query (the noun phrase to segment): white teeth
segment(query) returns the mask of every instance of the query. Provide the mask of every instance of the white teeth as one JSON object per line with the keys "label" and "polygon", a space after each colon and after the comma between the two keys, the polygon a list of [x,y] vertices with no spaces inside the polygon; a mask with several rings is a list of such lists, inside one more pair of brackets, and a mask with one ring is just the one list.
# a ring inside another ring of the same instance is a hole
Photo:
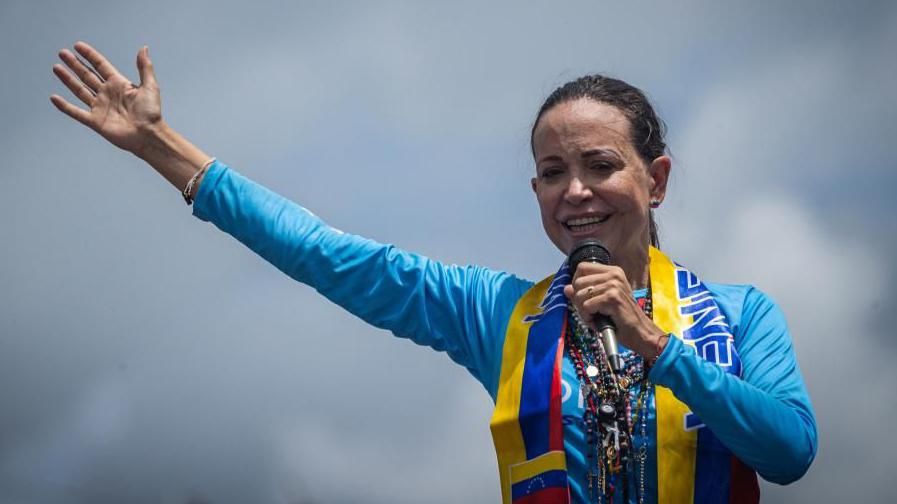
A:
{"label": "white teeth", "polygon": [[607,216],[603,217],[589,217],[573,219],[566,221],[566,226],[582,226],[591,224],[595,224],[603,222],[609,217]]}

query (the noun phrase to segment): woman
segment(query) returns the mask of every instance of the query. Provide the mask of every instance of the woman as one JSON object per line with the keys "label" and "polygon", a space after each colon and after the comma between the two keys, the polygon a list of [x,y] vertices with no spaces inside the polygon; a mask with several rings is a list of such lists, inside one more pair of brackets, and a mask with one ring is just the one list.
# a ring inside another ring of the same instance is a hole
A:
{"label": "woman", "polygon": [[[782,314],[768,296],[749,286],[705,283],[658,251],[652,210],[663,202],[671,166],[660,122],[642,93],[623,81],[590,75],[563,85],[550,96],[537,114],[531,137],[537,175],[531,180],[547,236],[567,256],[586,239],[598,239],[613,253],[613,263],[581,262],[572,272],[566,260],[556,273],[537,283],[483,268],[450,266],[329,228],[310,212],[249,181],[188,142],[162,120],[158,87],[146,47],[137,54],[140,86],[130,83],[98,51],[79,41],[74,48],[87,62],[64,49],[53,71],[88,109],[80,109],[54,94],[50,99],[61,111],[88,126],[115,145],[141,157],[181,191],[197,217],[214,223],[294,278],[305,283],[372,324],[445,352],[472,372],[497,403],[491,423],[504,502],[756,502],[759,498],[756,474],[782,485],[796,480],[806,472],[817,451],[815,421]],[[603,316],[614,322],[623,364],[617,370],[605,344],[594,335]]]}

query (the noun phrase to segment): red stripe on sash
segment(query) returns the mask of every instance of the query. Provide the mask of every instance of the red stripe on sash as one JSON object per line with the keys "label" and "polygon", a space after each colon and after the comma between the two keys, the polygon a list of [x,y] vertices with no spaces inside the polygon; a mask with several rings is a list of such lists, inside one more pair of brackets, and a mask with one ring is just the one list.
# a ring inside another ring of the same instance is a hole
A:
{"label": "red stripe on sash", "polygon": [[514,500],[514,504],[554,504],[570,502],[568,489],[564,488],[553,487],[544,489]]}
{"label": "red stripe on sash", "polygon": [[731,472],[730,483],[729,504],[755,504],[759,502],[760,496],[759,486],[756,473],[742,462],[736,456],[731,456]]}
{"label": "red stripe on sash", "polygon": [[567,326],[567,316],[564,320],[558,343],[551,385],[551,393],[549,417],[549,449],[552,451],[564,451],[563,436],[563,425],[561,408],[563,391],[562,382],[562,367],[564,352],[564,345]]}

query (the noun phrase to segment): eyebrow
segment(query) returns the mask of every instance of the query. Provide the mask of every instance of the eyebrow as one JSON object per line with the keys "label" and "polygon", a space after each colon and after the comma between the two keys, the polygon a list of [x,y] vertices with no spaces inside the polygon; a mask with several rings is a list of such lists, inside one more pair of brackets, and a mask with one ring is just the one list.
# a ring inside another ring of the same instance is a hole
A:
{"label": "eyebrow", "polygon": [[[586,159],[597,156],[602,157],[608,157],[616,159],[620,159],[620,156],[615,151],[608,149],[594,149],[583,152],[581,155],[581,159]],[[539,163],[550,161],[563,161],[562,157],[555,155],[549,155],[540,159]]]}
{"label": "eyebrow", "polygon": [[595,149],[586,151],[581,154],[581,158],[586,159],[594,156],[609,157],[617,159],[621,158],[615,151],[608,149]]}
{"label": "eyebrow", "polygon": [[539,162],[540,163],[548,161],[563,161],[563,160],[560,156],[554,155],[549,155],[540,159]]}

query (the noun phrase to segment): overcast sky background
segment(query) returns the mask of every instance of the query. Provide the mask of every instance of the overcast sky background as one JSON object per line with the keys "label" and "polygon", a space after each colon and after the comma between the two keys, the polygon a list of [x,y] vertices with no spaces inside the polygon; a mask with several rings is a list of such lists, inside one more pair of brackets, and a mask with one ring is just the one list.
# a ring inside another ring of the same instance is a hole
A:
{"label": "overcast sky background", "polygon": [[757,284],[783,306],[817,414],[820,454],[805,478],[790,486],[762,485],[766,502],[884,502],[897,497],[893,481],[897,406],[892,288],[897,276],[892,254],[897,236],[893,199],[897,132],[897,2],[790,2],[405,2],[81,2],[5,0],[0,5],[0,41],[4,47],[0,77],[0,214],[0,503],[499,502],[498,476],[488,426],[492,402],[479,384],[445,356],[371,328],[285,276],[215,228],[192,217],[177,192],[147,166],[56,111],[47,99],[52,92],[70,96],[51,73],[58,49],[87,40],[136,81],[135,54],[147,43],[158,74],[166,120],[196,144],[246,175],[310,208],[338,228],[454,263],[478,263],[536,280],[553,271],[562,258],[544,236],[528,181],[533,169],[527,143],[532,117],[551,89],[584,73],[607,72],[645,89],[668,124],[675,167],[669,197],[659,213],[665,250],[710,281]]}

